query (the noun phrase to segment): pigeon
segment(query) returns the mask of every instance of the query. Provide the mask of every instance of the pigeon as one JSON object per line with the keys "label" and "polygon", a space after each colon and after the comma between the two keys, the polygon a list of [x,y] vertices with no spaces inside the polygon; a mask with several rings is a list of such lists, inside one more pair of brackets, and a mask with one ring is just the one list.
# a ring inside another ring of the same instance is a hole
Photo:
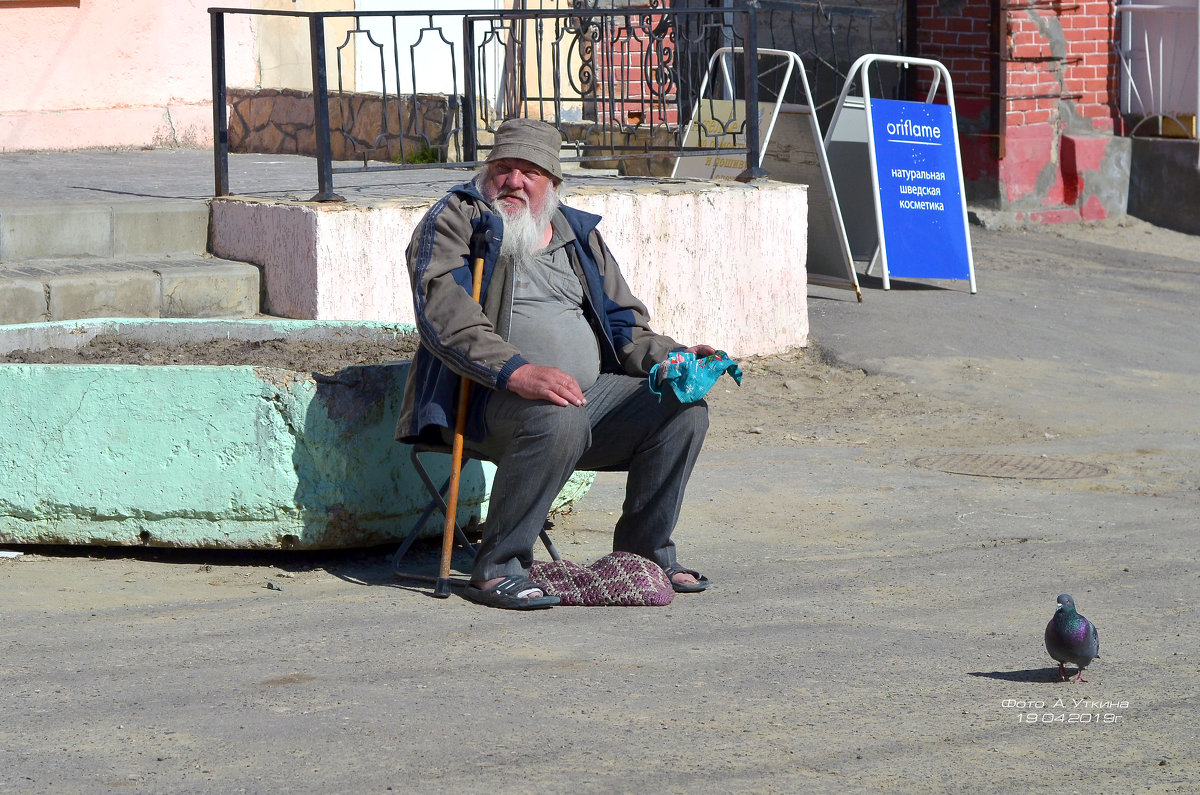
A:
{"label": "pigeon", "polygon": [[1065,663],[1071,663],[1078,666],[1078,674],[1074,682],[1085,682],[1083,675],[1084,669],[1099,653],[1098,635],[1095,626],[1082,615],[1077,612],[1074,600],[1069,594],[1062,594],[1057,597],[1056,612],[1047,625],[1045,632],[1045,643],[1047,651],[1053,659],[1059,662],[1059,675],[1062,679],[1070,681],[1065,668]]}

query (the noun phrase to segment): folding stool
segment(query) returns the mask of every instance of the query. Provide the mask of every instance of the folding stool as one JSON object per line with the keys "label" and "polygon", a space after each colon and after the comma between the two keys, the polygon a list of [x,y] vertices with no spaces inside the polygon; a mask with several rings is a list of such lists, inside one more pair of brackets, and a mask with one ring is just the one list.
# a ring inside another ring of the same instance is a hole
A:
{"label": "folding stool", "polygon": [[[409,572],[401,568],[400,564],[434,512],[439,510],[444,518],[448,510],[446,496],[450,482],[449,476],[440,488],[434,483],[421,459],[424,454],[452,455],[452,448],[447,445],[420,443],[411,446],[410,459],[430,498],[420,516],[395,553],[392,563],[394,573],[401,578],[437,583],[438,577]],[[556,561],[561,560],[561,556],[547,532],[552,525],[548,519],[539,535],[551,558]],[[467,537],[463,528],[457,520],[453,523],[456,540],[473,558],[477,550]],[[488,461],[485,457],[463,450],[462,468],[472,459]],[[466,581],[451,578],[452,584],[466,586]]]}

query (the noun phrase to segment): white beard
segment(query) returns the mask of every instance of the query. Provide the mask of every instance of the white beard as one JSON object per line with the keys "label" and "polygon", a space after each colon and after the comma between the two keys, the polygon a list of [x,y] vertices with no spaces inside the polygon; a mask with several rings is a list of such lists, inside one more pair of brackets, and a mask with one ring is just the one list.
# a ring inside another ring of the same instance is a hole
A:
{"label": "white beard", "polygon": [[560,203],[558,193],[553,185],[549,186],[541,207],[533,208],[528,202],[528,196],[522,195],[527,201],[515,207],[495,202],[496,196],[490,189],[485,189],[482,171],[476,181],[476,185],[502,218],[503,228],[500,256],[509,258],[519,269],[531,265],[535,253],[543,248],[547,228]]}

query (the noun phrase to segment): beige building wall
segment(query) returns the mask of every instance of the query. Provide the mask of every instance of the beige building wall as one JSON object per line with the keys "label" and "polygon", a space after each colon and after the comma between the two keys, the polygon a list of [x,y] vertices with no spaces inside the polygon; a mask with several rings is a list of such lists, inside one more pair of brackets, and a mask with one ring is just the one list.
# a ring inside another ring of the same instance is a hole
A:
{"label": "beige building wall", "polygon": [[200,145],[211,143],[211,81],[208,6],[213,4],[199,0],[107,0],[100,2],[81,1],[73,5],[30,2],[0,5],[0,113],[0,151],[80,148],[105,146]]}
{"label": "beige building wall", "polygon": [[[276,16],[255,17],[254,39],[255,45],[249,53],[254,60],[254,82],[245,84],[229,82],[232,88],[259,88],[312,90],[309,23],[307,19]],[[347,32],[353,28],[353,19],[329,19],[325,25],[326,71],[330,88],[336,88],[338,47],[344,44],[341,54],[343,65],[343,88],[348,91],[354,90],[355,72],[355,37],[348,37]],[[262,9],[309,12],[355,10],[355,0],[255,0],[253,7]]]}
{"label": "beige building wall", "polygon": [[[528,61],[523,65],[528,94],[531,98],[542,97],[541,103],[532,98],[521,110],[519,114],[552,121],[577,121],[582,118],[583,104],[579,93],[574,90],[568,78],[568,59],[575,57],[574,67],[578,68],[578,49],[571,47],[572,41],[569,35],[561,32],[561,20],[546,19],[540,31],[540,47],[534,41],[539,38],[537,24],[531,20],[525,23],[523,33]],[[528,10],[572,10],[572,0],[505,0],[506,7]],[[557,117],[553,99],[555,94],[554,75],[556,58],[562,82],[557,88],[562,103]],[[540,67],[535,60],[540,49],[543,60]],[[496,102],[497,98],[491,96],[490,101]]]}
{"label": "beige building wall", "polygon": [[[18,0],[0,5],[0,151],[55,150],[100,147],[180,146],[206,147],[212,144],[210,17],[208,7],[271,8],[306,11],[352,9],[354,0],[83,0],[73,3],[56,0]],[[306,22],[232,14],[225,23],[228,87],[283,87],[310,90],[311,83]],[[326,48],[333,50],[343,41],[349,20],[332,22]]]}
{"label": "beige building wall", "polygon": [[[0,151],[76,149],[94,147],[177,146],[204,147],[212,145],[210,6],[289,11],[343,11],[380,6],[373,0],[31,0],[5,0],[0,7]],[[225,17],[226,86],[235,89],[312,89],[307,19],[232,14]],[[356,65],[360,36],[348,36],[353,19],[331,19],[326,26],[326,57],[330,88],[336,91],[340,58],[342,90],[378,91],[378,76],[364,82]],[[553,96],[551,63],[545,62],[540,74],[534,62],[521,65],[532,94],[540,81],[544,95]],[[564,85],[563,121],[580,117],[581,103]],[[570,8],[570,0],[526,0],[526,9]],[[524,113],[554,118],[553,105],[548,103],[540,108],[526,107]],[[461,8],[462,0],[429,0],[429,8]],[[553,25],[543,37],[543,54],[552,53]],[[446,63],[430,64],[429,78],[433,81]],[[494,0],[470,4],[482,10],[500,5]],[[504,6],[512,8],[515,0],[502,0]],[[495,64],[504,70],[503,56]],[[625,0],[609,0],[619,7]]]}

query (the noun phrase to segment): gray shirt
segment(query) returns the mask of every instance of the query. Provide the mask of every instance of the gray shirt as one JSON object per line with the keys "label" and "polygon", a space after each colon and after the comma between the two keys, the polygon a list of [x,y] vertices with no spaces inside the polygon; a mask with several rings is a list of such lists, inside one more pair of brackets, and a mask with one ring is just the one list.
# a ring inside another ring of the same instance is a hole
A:
{"label": "gray shirt", "polygon": [[600,359],[598,341],[583,312],[584,290],[568,258],[566,247],[574,238],[566,224],[554,223],[551,244],[535,254],[533,264],[516,268],[511,319],[508,339],[530,363],[558,368],[573,376],[583,390],[589,388],[598,378]]}

